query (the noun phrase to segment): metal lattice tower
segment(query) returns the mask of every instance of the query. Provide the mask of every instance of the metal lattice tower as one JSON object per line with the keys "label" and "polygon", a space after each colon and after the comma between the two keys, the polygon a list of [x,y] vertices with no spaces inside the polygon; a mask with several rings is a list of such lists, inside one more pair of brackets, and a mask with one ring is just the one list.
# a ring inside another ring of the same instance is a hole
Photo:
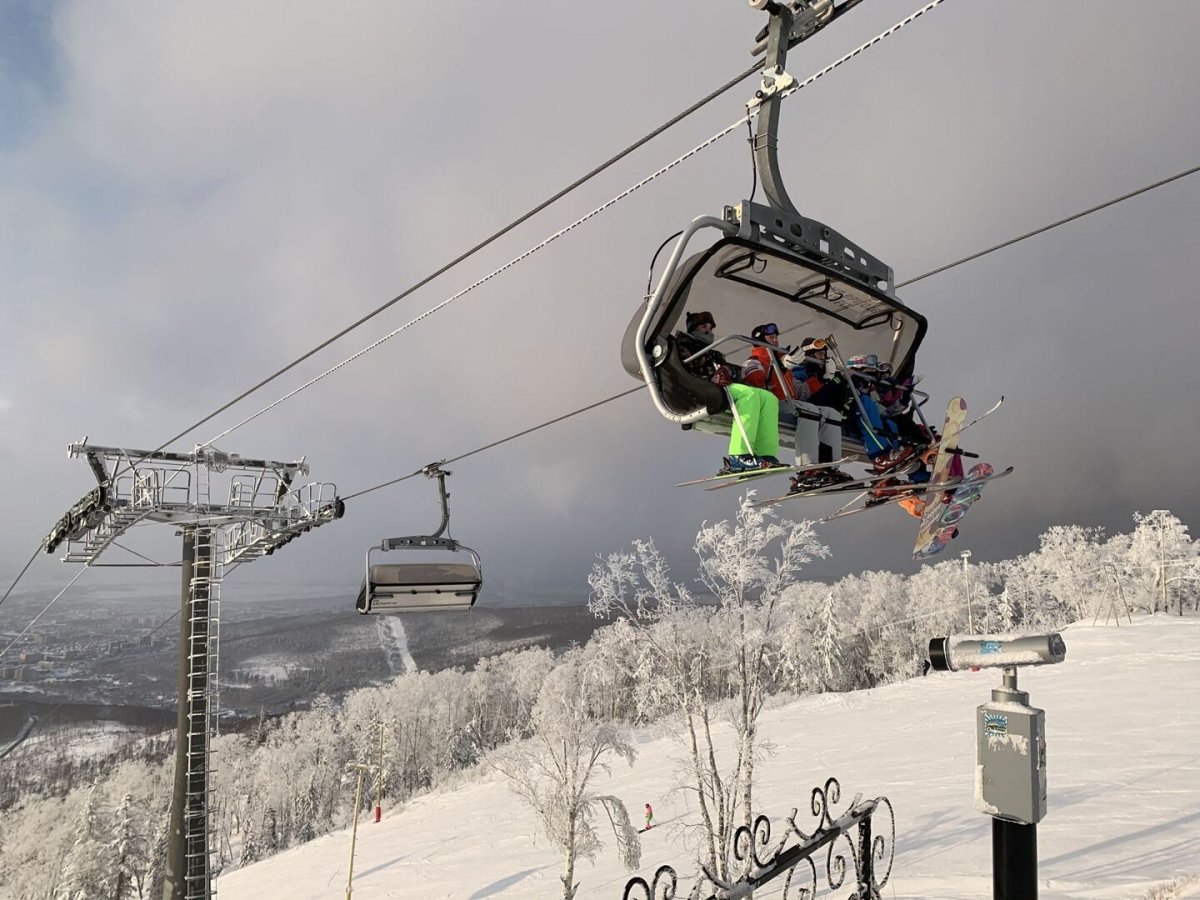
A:
{"label": "metal lattice tower", "polygon": [[[220,588],[225,567],[267,556],[299,535],[341,517],[345,508],[331,483],[311,483],[294,489],[295,477],[309,473],[303,460],[289,463],[246,458],[200,446],[190,453],[154,452],[88,445],[85,440],[68,446],[69,457],[86,459],[98,483],[57,522],[42,544],[48,554],[66,544],[63,561],[91,565],[132,526],[153,522],[177,526],[183,534],[179,688],[175,779],[164,900],[210,900],[214,896],[210,849],[213,782],[210,739],[218,727]],[[225,487],[224,502],[213,502]],[[214,475],[223,476],[224,484],[214,484]]]}

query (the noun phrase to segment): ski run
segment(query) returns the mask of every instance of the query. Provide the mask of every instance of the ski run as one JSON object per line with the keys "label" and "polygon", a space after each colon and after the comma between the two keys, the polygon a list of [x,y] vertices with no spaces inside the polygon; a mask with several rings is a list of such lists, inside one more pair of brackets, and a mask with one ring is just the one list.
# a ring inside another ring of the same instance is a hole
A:
{"label": "ski run", "polygon": [[[1020,686],[1046,714],[1049,812],[1038,828],[1041,900],[1167,900],[1200,896],[1200,638],[1200,616],[1135,617],[1132,625],[1072,626],[1063,631],[1068,653],[1064,665],[1021,670]],[[896,810],[895,867],[882,895],[897,900],[966,900],[991,897],[991,819],[973,810],[974,709],[1001,680],[999,670],[938,674],[855,693],[817,695],[773,705],[762,716],[762,736],[774,752],[757,767],[756,805],[772,819],[772,841],[781,836],[786,816],[798,806],[802,828],[812,788],[834,775],[842,782],[842,809],[855,794],[888,797]],[[378,825],[366,813],[359,823],[353,897],[357,900],[544,898],[561,896],[561,855],[538,832],[532,811],[514,799],[499,775],[485,772],[386,812]],[[694,855],[685,828],[696,821],[697,809],[677,788],[680,747],[661,727],[633,732],[639,756],[632,768],[619,763],[596,789],[618,796],[635,815],[649,801],[655,808],[655,827],[642,836],[642,877],[669,863],[680,873],[680,897],[690,889]],[[345,895],[350,832],[348,828],[221,877],[218,884],[220,900],[324,900]],[[575,871],[579,898],[619,898],[630,875],[619,865],[609,836],[594,865],[581,861]],[[755,897],[780,897],[783,878]],[[830,892],[822,881],[819,897],[843,897],[848,889]]]}

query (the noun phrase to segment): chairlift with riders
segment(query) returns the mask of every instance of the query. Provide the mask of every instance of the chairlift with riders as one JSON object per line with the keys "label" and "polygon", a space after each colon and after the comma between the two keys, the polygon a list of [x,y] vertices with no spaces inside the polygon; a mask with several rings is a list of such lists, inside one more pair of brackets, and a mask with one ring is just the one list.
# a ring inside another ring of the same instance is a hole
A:
{"label": "chairlift with riders", "polygon": [[[361,614],[466,610],[473,606],[481,590],[483,581],[479,555],[473,550],[448,536],[449,514],[445,478],[452,473],[441,468],[441,463],[432,463],[421,470],[425,476],[437,479],[442,516],[441,524],[433,534],[384,539],[380,544],[367,550],[365,577],[357,598],[356,607]],[[469,561],[451,562],[452,557],[439,561],[371,564],[371,553],[401,550],[432,550],[466,555]]]}
{"label": "chairlift with riders", "polygon": [[[857,5],[858,0],[837,4],[830,0],[749,0],[751,6],[771,16],[753,51],[766,53],[761,84],[747,107],[759,107],[753,146],[756,173],[768,203],[745,200],[715,216],[698,216],[679,235],[656,284],[627,326],[622,345],[623,368],[646,385],[653,404],[664,418],[687,429],[729,436],[742,423],[727,386],[696,375],[686,364],[701,355],[685,356],[674,333],[690,313],[709,312],[723,330],[703,352],[717,350],[731,361],[746,358],[757,346],[776,351],[806,335],[819,335],[847,389],[847,406],[840,411],[793,399],[781,404],[780,443],[797,449],[796,466],[782,466],[776,471],[807,472],[871,458],[866,442],[872,427],[858,387],[876,378],[907,385],[907,414],[926,437],[924,450],[937,449],[933,475],[918,486],[898,478],[919,464],[916,458],[896,470],[807,490],[794,485],[791,493],[762,502],[775,502],[795,496],[853,491],[866,498],[865,506],[838,510],[841,515],[933,490],[940,483],[946,496],[963,481],[961,457],[970,455],[931,428],[921,409],[929,396],[913,387],[916,356],[927,330],[927,319],[897,298],[892,268],[832,227],[800,214],[786,191],[778,163],[777,136],[783,92],[796,83],[785,69],[787,51]],[[778,346],[768,344],[750,329],[763,322],[778,323]],[[686,484],[732,478],[720,487],[773,471],[764,472],[721,474]],[[774,375],[781,382],[790,376],[781,368],[780,352],[770,352]],[[696,250],[699,236],[714,230],[716,241]],[[951,408],[965,412],[965,403],[954,397]],[[957,431],[970,426],[959,417]],[[849,361],[841,348],[854,352]],[[818,452],[801,454],[802,446]]]}

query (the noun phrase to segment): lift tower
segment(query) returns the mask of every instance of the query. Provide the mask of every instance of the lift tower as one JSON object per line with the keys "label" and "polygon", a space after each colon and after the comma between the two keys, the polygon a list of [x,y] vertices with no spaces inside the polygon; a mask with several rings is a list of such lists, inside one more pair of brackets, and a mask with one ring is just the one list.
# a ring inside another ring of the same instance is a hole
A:
{"label": "lift tower", "polygon": [[98,483],[57,522],[42,544],[48,554],[66,544],[62,561],[91,565],[131,527],[149,523],[174,525],[182,536],[182,570],[179,689],[175,775],[165,884],[162,900],[210,900],[213,896],[211,861],[209,852],[211,775],[210,736],[217,729],[220,587],[224,568],[266,556],[306,531],[342,517],[344,506],[333,484],[316,482],[293,488],[294,480],[310,471],[303,459],[292,463],[242,457],[201,446],[189,453],[157,452],[90,445],[86,440],[68,445],[68,457],[86,459]]}

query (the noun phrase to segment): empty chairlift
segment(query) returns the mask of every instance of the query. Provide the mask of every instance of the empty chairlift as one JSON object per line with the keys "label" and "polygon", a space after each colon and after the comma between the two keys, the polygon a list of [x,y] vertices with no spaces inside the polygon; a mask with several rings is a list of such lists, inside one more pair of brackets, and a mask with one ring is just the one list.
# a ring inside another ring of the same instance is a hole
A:
{"label": "empty chairlift", "polygon": [[[361,614],[431,611],[467,610],[475,603],[482,586],[482,574],[479,556],[475,551],[444,534],[449,524],[448,497],[444,478],[450,474],[436,463],[425,467],[424,475],[437,479],[442,513],[441,525],[434,534],[384,539],[381,544],[367,550],[365,578],[357,598],[356,608]],[[372,564],[371,553],[396,550],[445,550],[455,555],[444,560]]]}

